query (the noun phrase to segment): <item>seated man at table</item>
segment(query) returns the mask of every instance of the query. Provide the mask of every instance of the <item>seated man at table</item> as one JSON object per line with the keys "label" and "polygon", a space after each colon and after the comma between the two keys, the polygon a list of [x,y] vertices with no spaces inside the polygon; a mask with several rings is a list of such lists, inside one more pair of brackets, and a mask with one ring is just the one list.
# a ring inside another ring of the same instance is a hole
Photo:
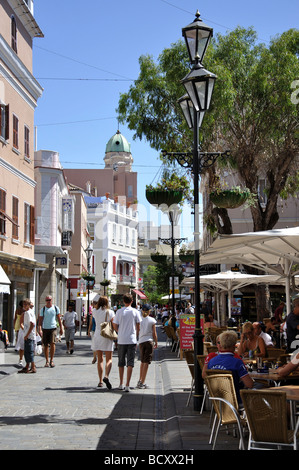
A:
{"label": "seated man at table", "polygon": [[232,373],[238,402],[241,404],[240,389],[244,387],[253,389],[254,383],[248,372],[246,367],[241,358],[235,356],[235,349],[237,341],[237,334],[233,331],[225,331],[219,335],[219,340],[220,346],[218,354],[208,362],[207,367],[208,370],[213,369],[219,369],[219,374],[223,370],[230,370]]}
{"label": "seated man at table", "polygon": [[261,337],[264,341],[266,348],[270,348],[275,346],[274,345],[271,336],[262,329],[262,323],[260,322],[254,322],[253,325],[254,334],[257,336]]}

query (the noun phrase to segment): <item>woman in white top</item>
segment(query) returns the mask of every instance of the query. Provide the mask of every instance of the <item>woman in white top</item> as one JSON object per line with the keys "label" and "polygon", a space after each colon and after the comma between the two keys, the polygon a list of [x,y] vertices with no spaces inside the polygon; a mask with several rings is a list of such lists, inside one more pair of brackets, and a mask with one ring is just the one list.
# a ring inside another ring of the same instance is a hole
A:
{"label": "woman in white top", "polygon": [[[98,387],[103,387],[103,382],[105,383],[108,389],[111,389],[112,387],[108,377],[111,370],[112,364],[112,356],[114,345],[113,340],[108,339],[101,336],[101,323],[111,321],[114,316],[114,312],[108,308],[108,297],[101,296],[98,301],[97,306],[92,312],[92,316],[94,317],[96,323],[96,327],[93,339],[93,343],[92,347],[95,352],[96,350],[97,357],[97,361],[99,380]],[[105,375],[103,379],[104,363],[104,352],[106,361],[105,370]]]}
{"label": "woman in white top", "polygon": [[153,349],[158,347],[157,346],[156,320],[148,315],[150,314],[151,307],[145,303],[142,307],[142,320],[140,328],[139,338],[140,358],[141,363],[140,366],[140,375],[137,387],[141,389],[148,388],[145,382],[146,377],[149,365],[152,361]]}

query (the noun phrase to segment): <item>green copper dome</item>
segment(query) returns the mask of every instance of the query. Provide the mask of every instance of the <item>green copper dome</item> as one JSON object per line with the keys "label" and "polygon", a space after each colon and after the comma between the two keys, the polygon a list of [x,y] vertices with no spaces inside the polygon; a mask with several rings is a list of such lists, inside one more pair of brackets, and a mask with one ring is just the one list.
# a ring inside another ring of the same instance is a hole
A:
{"label": "green copper dome", "polygon": [[115,135],[111,137],[106,146],[106,153],[113,152],[126,152],[131,153],[131,149],[130,145],[124,136],[118,131]]}

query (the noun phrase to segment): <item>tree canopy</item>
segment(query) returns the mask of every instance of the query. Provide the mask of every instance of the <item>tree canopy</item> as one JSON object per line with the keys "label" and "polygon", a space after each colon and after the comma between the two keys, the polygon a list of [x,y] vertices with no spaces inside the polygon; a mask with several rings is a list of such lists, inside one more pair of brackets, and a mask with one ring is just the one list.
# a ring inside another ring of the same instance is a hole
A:
{"label": "tree canopy", "polygon": [[[199,132],[201,150],[222,151],[230,148],[231,154],[229,161],[217,162],[223,165],[229,164],[237,170],[240,182],[254,194],[258,192],[258,181],[261,174],[265,177],[268,197],[266,207],[262,207],[258,200],[251,207],[254,230],[264,230],[273,228],[278,220],[277,204],[279,195],[283,193],[285,197],[297,188],[299,147],[298,129],[299,125],[298,114],[299,110],[296,87],[299,88],[299,30],[292,29],[272,39],[269,45],[258,43],[256,33],[252,28],[246,29],[239,27],[225,35],[218,34],[209,46],[204,62],[204,67],[217,75],[210,110],[205,113],[203,124]],[[127,124],[130,129],[135,131],[134,139],[146,139],[155,150],[186,151],[193,149],[193,133],[188,129],[177,101],[185,92],[180,80],[191,70],[185,44],[180,40],[161,52],[157,62],[149,55],[140,56],[140,75],[127,92],[120,96],[118,111],[120,121]]]}

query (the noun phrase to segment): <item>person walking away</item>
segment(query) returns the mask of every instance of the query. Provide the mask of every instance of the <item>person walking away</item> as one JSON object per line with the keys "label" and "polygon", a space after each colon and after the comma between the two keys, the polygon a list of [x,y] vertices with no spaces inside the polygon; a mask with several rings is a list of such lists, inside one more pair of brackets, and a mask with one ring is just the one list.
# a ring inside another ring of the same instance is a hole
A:
{"label": "person walking away", "polygon": [[[96,350],[94,350],[93,344],[93,340],[96,327],[96,323],[93,315],[89,324],[88,332],[88,336],[92,337],[91,338],[91,349],[93,352],[93,357],[92,364],[93,364],[97,362],[97,355]],[[94,310],[95,309],[96,309],[98,301],[93,300],[92,305]],[[93,310],[92,311],[93,313]]]}
{"label": "person walking away", "polygon": [[[55,343],[57,330],[57,326],[56,319],[57,319],[59,324],[60,330],[60,335],[62,335],[63,331],[59,307],[52,305],[52,296],[46,296],[46,305],[40,309],[40,313],[38,327],[39,333],[42,338],[42,340],[44,347],[45,358],[46,360],[45,367],[54,367],[54,363],[53,361],[56,347]],[[49,348],[50,350],[50,362],[49,359]]]}
{"label": "person walking away", "polygon": [[20,300],[19,305],[15,312],[14,319],[14,325],[15,337],[15,341],[17,344],[19,329],[20,331],[20,326],[21,322],[20,322],[22,315],[24,312],[23,305],[23,301],[21,301]]}
{"label": "person walking away", "polygon": [[[106,322],[110,322],[114,316],[114,312],[108,308],[109,304],[108,298],[105,296],[101,296],[98,301],[96,307],[92,311],[92,315],[95,320],[96,326],[92,346],[97,355],[97,365],[99,380],[98,387],[103,387],[103,383],[105,383],[108,389],[112,388],[111,384],[109,380],[109,376],[112,366],[112,355],[114,347],[114,340],[101,336],[101,323]],[[104,353],[105,355],[105,375],[103,379],[104,367]]]}
{"label": "person walking away", "polygon": [[[34,360],[35,348],[36,340],[35,336],[36,322],[35,316],[33,311],[30,307],[30,299],[24,299],[23,304],[24,312],[21,319],[21,323],[23,324],[24,334],[24,355],[26,363],[25,367],[17,373],[36,373],[36,368]],[[31,363],[31,368],[29,368]]]}
{"label": "person walking away", "polygon": [[[132,307],[133,298],[131,294],[125,294],[123,298],[124,304],[125,306],[118,310],[113,320],[113,327],[118,333],[118,361],[120,384],[119,389],[129,393],[130,390],[130,382],[134,365],[134,361],[138,334],[140,329],[141,317],[138,310]],[[124,373],[124,368],[127,364],[127,369],[126,386],[123,385]]]}
{"label": "person walking away", "polygon": [[293,311],[289,313],[287,317],[286,318],[286,326],[287,346],[287,353],[290,353],[297,349],[299,344],[299,298],[295,298],[293,302]]}
{"label": "person walking away", "polygon": [[157,348],[158,342],[156,328],[156,320],[150,316],[149,316],[151,309],[148,304],[144,304],[141,311],[142,317],[142,321],[140,327],[139,339],[140,359],[141,362],[140,367],[140,373],[139,380],[137,384],[137,388],[142,389],[148,388],[145,382],[149,366],[152,360],[153,353],[153,349]]}
{"label": "person walking away", "polygon": [[67,354],[73,354],[74,350],[74,341],[76,330],[79,324],[77,312],[74,311],[74,307],[71,303],[68,307],[68,311],[65,314],[63,318],[63,324],[65,331],[65,337],[67,349]]}

